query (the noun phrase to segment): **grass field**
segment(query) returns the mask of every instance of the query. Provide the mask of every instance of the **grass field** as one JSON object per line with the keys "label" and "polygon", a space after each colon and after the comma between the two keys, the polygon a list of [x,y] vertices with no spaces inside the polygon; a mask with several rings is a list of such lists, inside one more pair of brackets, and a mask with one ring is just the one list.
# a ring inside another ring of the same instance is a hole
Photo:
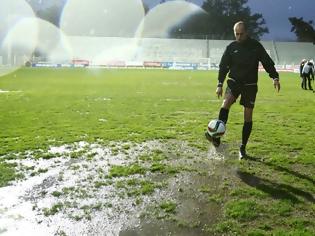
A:
{"label": "grass field", "polygon": [[[153,181],[139,182],[135,177],[133,181],[121,182],[120,177],[140,176],[142,178],[152,173],[169,176],[169,180],[177,176],[184,176],[194,172],[201,176],[208,176],[209,183],[203,182],[199,187],[190,186],[191,190],[199,193],[198,197],[206,200],[205,207],[215,203],[217,215],[207,222],[207,212],[203,209],[191,221],[181,221],[179,215],[181,204],[180,200],[161,202],[159,209],[165,214],[157,213],[163,222],[176,222],[176,226],[183,232],[198,232],[207,235],[315,235],[315,150],[314,141],[315,93],[301,89],[299,75],[291,73],[281,73],[281,93],[275,93],[271,81],[264,72],[260,74],[259,88],[254,115],[253,131],[247,148],[250,159],[238,162],[237,155],[243,120],[242,106],[235,104],[231,110],[226,134],[223,139],[224,153],[224,160],[212,164],[217,167],[209,177],[205,169],[198,170],[198,166],[202,166],[211,147],[204,138],[205,127],[210,119],[217,117],[222,100],[216,99],[215,92],[217,72],[213,71],[114,70],[60,69],[38,69],[24,68],[0,79],[0,188],[10,184],[12,180],[23,181],[26,177],[17,168],[12,160],[25,158],[42,159],[57,158],[48,152],[49,148],[72,144],[82,141],[112,148],[112,152],[128,151],[136,144],[157,140],[162,143],[183,142],[173,153],[171,143],[167,150],[155,150],[149,155],[142,155],[134,162],[127,165],[111,165],[106,180],[115,181],[115,187],[127,191],[127,198],[136,196],[136,203],[142,202],[144,195],[149,195],[163,188],[164,181]],[[62,205],[55,205],[42,211],[46,217],[53,215],[61,209]],[[191,165],[172,165],[172,157],[182,161],[193,160]],[[83,152],[71,153],[71,158],[94,158]],[[113,185],[113,182],[97,182],[101,185]],[[47,170],[39,170],[32,175],[39,175]],[[58,197],[66,191],[56,192],[54,196]],[[145,214],[153,214],[154,210],[147,210]],[[214,187],[211,176],[216,179]],[[179,193],[187,190],[178,188]],[[114,144],[121,143],[118,149]],[[94,216],[90,213],[88,219]]]}

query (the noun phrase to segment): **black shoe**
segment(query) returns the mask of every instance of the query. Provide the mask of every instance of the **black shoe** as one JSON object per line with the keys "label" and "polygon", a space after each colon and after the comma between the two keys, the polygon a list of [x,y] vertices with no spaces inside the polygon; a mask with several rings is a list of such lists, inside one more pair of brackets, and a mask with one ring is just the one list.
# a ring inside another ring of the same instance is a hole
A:
{"label": "black shoe", "polygon": [[220,138],[216,138],[212,137],[207,133],[209,132],[205,132],[205,136],[208,141],[212,143],[215,147],[219,147],[220,145]]}
{"label": "black shoe", "polygon": [[213,141],[212,142],[215,147],[219,147],[220,145],[220,138],[213,138]]}
{"label": "black shoe", "polygon": [[239,151],[239,160],[245,159],[247,157],[246,153],[246,149],[244,145],[241,145]]}

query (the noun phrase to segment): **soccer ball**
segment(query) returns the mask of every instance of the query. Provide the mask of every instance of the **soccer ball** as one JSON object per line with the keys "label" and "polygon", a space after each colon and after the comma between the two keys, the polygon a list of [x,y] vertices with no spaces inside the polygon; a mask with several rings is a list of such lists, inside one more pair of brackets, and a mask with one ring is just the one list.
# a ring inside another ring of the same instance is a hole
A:
{"label": "soccer ball", "polygon": [[224,135],[225,131],[226,130],[225,125],[223,121],[216,119],[212,119],[208,124],[207,130],[208,134],[212,137],[220,137]]}

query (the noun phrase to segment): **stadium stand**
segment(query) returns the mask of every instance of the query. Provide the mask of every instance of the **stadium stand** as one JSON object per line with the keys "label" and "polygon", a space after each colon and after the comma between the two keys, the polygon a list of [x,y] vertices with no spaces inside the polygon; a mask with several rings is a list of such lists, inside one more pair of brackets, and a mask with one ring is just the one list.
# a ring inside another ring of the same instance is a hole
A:
{"label": "stadium stand", "polygon": [[[210,63],[218,64],[225,47],[232,41],[224,40],[206,40],[184,39],[141,38],[139,39],[115,38],[93,38],[71,37],[71,42],[75,49],[74,52],[75,53],[74,57],[90,60],[92,60],[103,51],[103,54],[109,53],[122,48],[124,52],[125,58],[114,58],[117,59],[126,59],[138,61],[156,61],[160,62],[171,61],[197,63],[205,61],[206,57]],[[261,42],[274,61],[279,65],[292,64],[297,65],[302,58],[314,59],[315,55],[315,46],[311,43],[285,42],[263,41]],[[133,48],[132,55],[126,53],[126,47]]]}
{"label": "stadium stand", "polygon": [[[217,67],[225,47],[232,41],[224,40],[171,39],[159,38],[130,38],[108,37],[91,37],[69,36],[68,39],[72,54],[72,61],[87,61],[89,66],[123,66],[130,65],[139,67],[147,65],[158,67],[164,63],[177,63],[176,69],[181,62],[188,68],[198,68],[208,69]],[[276,64],[285,68],[286,65],[291,68],[297,66],[303,58],[315,60],[315,46],[311,43],[287,42],[261,41],[263,45]],[[12,61],[22,64],[21,60],[24,60],[23,64],[30,59],[16,55],[11,55]],[[0,61],[2,65],[6,65],[10,64],[7,55],[1,55],[0,51]],[[39,62],[38,58],[33,57],[31,62]],[[171,64],[167,64],[167,68],[175,68]],[[60,63],[47,61],[47,63]],[[199,63],[199,67],[195,65]],[[189,65],[184,63],[190,63]]]}
{"label": "stadium stand", "polygon": [[311,43],[305,43],[299,42],[301,43],[293,42],[276,42],[275,45],[278,54],[279,60],[278,58],[277,64],[285,64],[283,65],[290,64],[299,64],[300,62],[303,58],[310,59],[314,59],[315,55],[315,45]]}
{"label": "stadium stand", "polygon": [[137,60],[152,61],[172,61],[185,62],[198,63],[201,58],[207,58],[207,46],[206,41],[202,40],[191,40],[169,39],[145,38],[140,40],[138,45],[141,50],[139,50],[136,56]]}

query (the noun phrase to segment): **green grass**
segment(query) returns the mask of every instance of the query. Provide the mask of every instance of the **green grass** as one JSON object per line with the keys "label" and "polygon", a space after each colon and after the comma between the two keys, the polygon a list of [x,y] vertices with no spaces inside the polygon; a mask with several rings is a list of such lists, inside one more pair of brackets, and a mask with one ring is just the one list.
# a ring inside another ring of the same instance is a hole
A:
{"label": "green grass", "polygon": [[19,175],[15,173],[14,168],[15,166],[11,164],[3,163],[0,160],[0,187],[6,186],[8,182],[16,179]]}
{"label": "green grass", "polygon": [[133,164],[129,166],[116,166],[118,165],[111,166],[110,170],[109,171],[109,176],[112,177],[116,177],[127,176],[137,174],[143,174],[145,173],[145,169],[139,165],[135,164]]}
{"label": "green grass", "polygon": [[61,211],[63,207],[64,207],[62,203],[56,203],[58,204],[54,204],[51,208],[44,208],[44,214],[45,216],[54,215],[60,211]]}
{"label": "green grass", "polygon": [[176,203],[169,201],[164,201],[166,202],[162,202],[160,205],[160,208],[164,210],[165,212],[170,213],[175,213],[176,209]]}
{"label": "green grass", "polygon": [[[216,98],[215,91],[217,72],[211,71],[115,70],[57,69],[40,69],[24,68],[16,72],[0,78],[0,89],[17,92],[0,93],[0,157],[6,155],[3,159],[14,159],[16,153],[31,150],[47,149],[50,145],[59,145],[77,141],[100,142],[107,144],[111,141],[126,141],[139,142],[158,139],[162,140],[173,139],[187,142],[192,146],[207,150],[209,145],[202,135],[209,120],[216,117],[222,100]],[[315,183],[314,160],[315,154],[314,141],[315,93],[300,89],[300,80],[297,74],[285,73],[280,74],[282,88],[280,94],[274,91],[272,83],[265,73],[261,73],[254,117],[253,132],[248,145],[248,152],[252,158],[241,163],[236,160],[236,152],[240,139],[243,120],[243,108],[236,103],[231,109],[227,130],[223,143],[228,145],[229,156],[225,161],[225,172],[230,174],[224,177],[217,191],[213,192],[205,186],[204,190],[196,189],[196,192],[208,195],[209,202],[212,198],[221,204],[223,213],[215,224],[207,229],[211,235],[315,235],[315,210],[314,203]],[[169,168],[165,163],[169,160],[158,151],[150,156],[140,156],[139,160],[144,162],[153,161],[152,165],[148,167],[151,172],[157,171],[168,174],[178,170]],[[14,167],[0,160],[0,187],[17,178]],[[112,177],[126,176],[143,173],[143,169],[136,165],[130,166],[111,166]],[[154,187],[150,182],[136,183],[138,192],[132,194],[138,195],[152,192]],[[61,210],[62,206],[58,205],[46,210],[45,214],[51,215]],[[176,205],[171,204],[162,209],[176,214]],[[97,188],[108,183],[94,183]],[[122,149],[127,150],[132,147],[127,144]],[[76,158],[82,153],[74,153],[72,157]],[[125,187],[133,186],[130,181]],[[62,193],[55,193],[56,197]],[[112,147],[113,153],[116,147]]]}

